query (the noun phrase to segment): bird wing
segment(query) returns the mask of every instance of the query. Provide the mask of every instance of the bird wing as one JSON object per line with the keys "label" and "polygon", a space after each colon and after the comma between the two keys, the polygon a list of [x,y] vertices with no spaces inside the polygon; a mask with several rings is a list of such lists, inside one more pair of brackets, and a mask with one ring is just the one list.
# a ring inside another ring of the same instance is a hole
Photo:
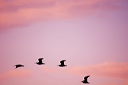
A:
{"label": "bird wing", "polygon": [[64,62],[67,60],[64,60],[60,61],[61,65],[64,65]]}
{"label": "bird wing", "polygon": [[90,76],[85,76],[84,78],[85,80],[89,77],[91,76],[89,75]]}
{"label": "bird wing", "polygon": [[44,58],[39,58],[38,61],[42,63],[42,59]]}
{"label": "bird wing", "polygon": [[24,65],[18,64],[15,66],[22,66]]}
{"label": "bird wing", "polygon": [[18,64],[14,66],[19,67],[23,66],[25,65]]}

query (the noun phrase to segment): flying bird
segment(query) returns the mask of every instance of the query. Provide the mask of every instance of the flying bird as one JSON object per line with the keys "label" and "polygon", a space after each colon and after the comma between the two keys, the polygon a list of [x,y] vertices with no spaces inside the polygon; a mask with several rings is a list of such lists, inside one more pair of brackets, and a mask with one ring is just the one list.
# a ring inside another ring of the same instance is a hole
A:
{"label": "flying bird", "polygon": [[87,81],[88,77],[90,77],[90,74],[89,76],[85,76],[83,81],[82,82],[86,84],[91,84]]}
{"label": "flying bird", "polygon": [[41,60],[45,58],[39,58],[38,61],[40,62],[36,62],[36,64],[41,65],[46,64],[42,62],[43,61]]}
{"label": "flying bird", "polygon": [[63,67],[68,66],[63,63],[67,60],[61,60],[60,63],[62,63],[58,66]]}
{"label": "flying bird", "polygon": [[16,66],[16,68],[15,69],[19,67],[24,67],[24,65],[18,64],[14,66]]}

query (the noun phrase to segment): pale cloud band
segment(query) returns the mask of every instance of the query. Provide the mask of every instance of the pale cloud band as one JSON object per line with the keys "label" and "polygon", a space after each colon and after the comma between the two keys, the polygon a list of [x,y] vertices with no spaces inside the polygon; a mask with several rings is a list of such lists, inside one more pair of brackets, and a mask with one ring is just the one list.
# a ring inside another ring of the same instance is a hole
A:
{"label": "pale cloud band", "polygon": [[[51,67],[47,66],[41,67],[42,68],[37,70],[39,71],[32,73],[34,72],[31,70],[22,70],[24,69],[11,70],[7,71],[2,74],[0,74],[0,81],[12,78],[22,78],[24,79],[29,78],[33,75],[38,75],[38,73],[37,72],[40,72],[40,75],[43,74],[46,76],[47,75],[51,75],[49,76],[53,75],[51,76],[55,75],[57,76],[63,73],[63,74],[74,75],[83,76],[88,75],[92,75],[90,76],[95,77],[93,76],[101,78],[105,77],[108,78],[119,79],[124,80],[124,84],[122,85],[127,85],[128,81],[127,83],[128,75],[128,63],[111,62],[110,62],[106,62],[104,63],[92,65],[82,66],[71,67],[63,68],[55,67]],[[117,85],[115,81],[115,83],[113,82],[109,82],[106,84],[102,84],[104,85],[108,85],[110,83],[112,85]],[[43,76],[42,78],[44,78]]]}
{"label": "pale cloud band", "polygon": [[77,75],[87,75],[88,74],[99,77],[104,77],[115,78],[124,79],[128,79],[128,66],[127,68],[128,64],[128,63],[124,63],[110,62],[106,62],[104,63],[95,65],[85,66],[80,66],[74,67],[69,70],[69,72]]}
{"label": "pale cloud band", "polygon": [[20,69],[16,70],[15,69],[13,70],[9,70],[5,72],[0,74],[0,81],[5,80],[11,78],[26,78],[30,76],[32,76],[30,75],[34,72],[31,70],[18,70]]}
{"label": "pale cloud band", "polygon": [[1,0],[0,3],[0,28],[2,29],[4,28],[8,28],[18,26],[22,26],[33,23],[33,22],[42,21],[52,20],[65,19],[73,19],[79,17],[85,17],[94,14],[99,10],[102,11],[107,11],[120,9],[124,9],[124,7],[123,5],[115,4],[121,1],[123,2],[127,2],[127,0],[26,0],[8,0],[10,1]]}
{"label": "pale cloud band", "polygon": [[42,68],[42,72],[49,73],[60,73],[58,72],[69,73],[75,75],[90,75],[98,77],[106,77],[111,78],[124,79],[128,79],[128,63],[111,62],[110,62],[104,62],[104,63],[92,65],[83,66],[69,67],[68,67],[64,69],[60,68],[62,69],[55,67],[47,67],[47,66]]}

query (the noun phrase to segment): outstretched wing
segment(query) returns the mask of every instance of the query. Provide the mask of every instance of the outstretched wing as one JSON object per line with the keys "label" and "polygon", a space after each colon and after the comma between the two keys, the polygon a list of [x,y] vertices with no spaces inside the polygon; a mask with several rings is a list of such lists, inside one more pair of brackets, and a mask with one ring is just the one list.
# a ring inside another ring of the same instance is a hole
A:
{"label": "outstretched wing", "polygon": [[19,64],[15,65],[17,69],[19,67],[24,67],[24,65]]}
{"label": "outstretched wing", "polygon": [[89,75],[90,76],[85,76],[83,82],[84,83],[89,83],[87,79],[89,79],[87,78],[91,76]]}
{"label": "outstretched wing", "polygon": [[87,76],[84,77],[85,80],[87,80],[88,76],[89,78],[90,76],[91,75]]}
{"label": "outstretched wing", "polygon": [[20,67],[25,65],[18,64],[16,65],[14,65]]}
{"label": "outstretched wing", "polygon": [[42,59],[44,58],[40,58],[37,60],[41,63],[42,63]]}
{"label": "outstretched wing", "polygon": [[61,65],[64,65],[64,62],[67,60],[64,60],[60,61]]}

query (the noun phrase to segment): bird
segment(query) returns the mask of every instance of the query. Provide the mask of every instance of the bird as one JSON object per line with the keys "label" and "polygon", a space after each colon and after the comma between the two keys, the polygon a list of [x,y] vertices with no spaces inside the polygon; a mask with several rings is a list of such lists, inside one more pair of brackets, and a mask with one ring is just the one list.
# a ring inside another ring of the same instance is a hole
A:
{"label": "bird", "polygon": [[14,66],[16,66],[16,68],[15,69],[19,67],[24,67],[24,65],[18,64]]}
{"label": "bird", "polygon": [[43,61],[41,60],[45,58],[39,58],[38,61],[40,62],[36,62],[36,64],[41,65],[46,64],[42,62]]}
{"label": "bird", "polygon": [[90,84],[87,80],[89,76],[90,78],[90,75],[89,75],[87,76],[85,76],[83,81],[81,81],[85,84]]}
{"label": "bird", "polygon": [[61,60],[60,63],[62,63],[58,66],[63,67],[68,66],[63,63],[67,60]]}

